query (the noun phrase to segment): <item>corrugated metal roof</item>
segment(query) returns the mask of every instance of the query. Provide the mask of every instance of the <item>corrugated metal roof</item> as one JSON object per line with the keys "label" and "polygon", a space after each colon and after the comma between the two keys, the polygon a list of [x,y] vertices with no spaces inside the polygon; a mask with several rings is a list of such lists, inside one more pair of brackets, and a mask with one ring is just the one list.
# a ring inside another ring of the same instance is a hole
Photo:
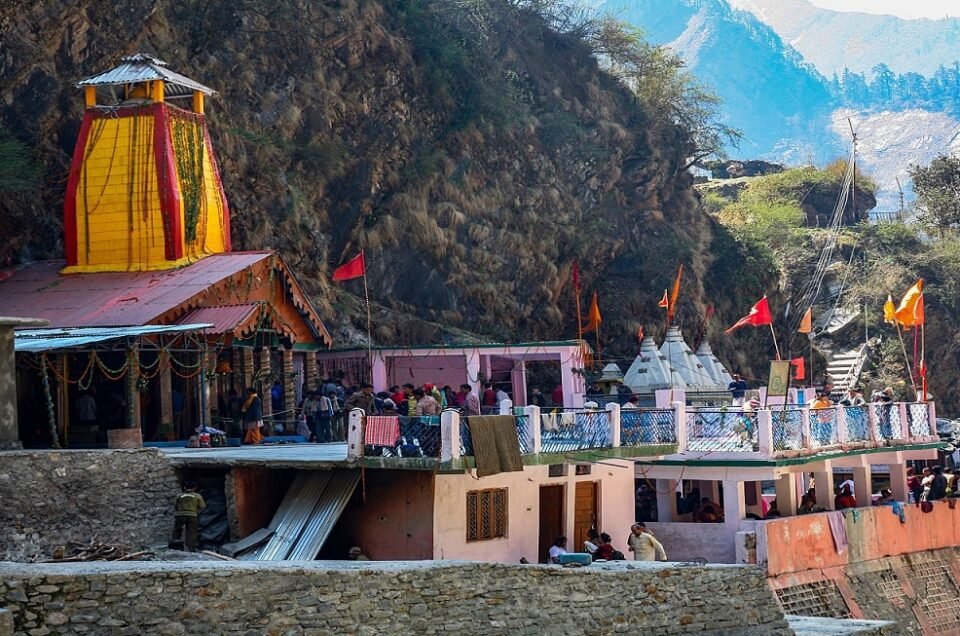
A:
{"label": "corrugated metal roof", "polygon": [[285,560],[307,523],[334,471],[299,471],[269,527],[274,533],[268,542],[256,555],[255,560]]}
{"label": "corrugated metal roof", "polygon": [[136,327],[78,328],[22,330],[15,331],[14,347],[16,352],[39,352],[72,348],[123,338],[157,334],[190,331],[202,331],[211,325],[205,323],[175,325],[152,325]]}
{"label": "corrugated metal roof", "polygon": [[178,324],[207,323],[213,325],[205,331],[214,334],[232,334],[238,337],[245,337],[255,330],[260,308],[259,303],[247,303],[243,304],[196,308],[190,311],[178,320]]}
{"label": "corrugated metal roof", "polygon": [[336,469],[304,528],[302,534],[290,551],[287,560],[314,560],[334,528],[360,481],[360,470]]}
{"label": "corrugated metal roof", "polygon": [[141,326],[159,321],[167,314],[178,309],[189,310],[199,305],[203,294],[210,288],[271,257],[290,283],[295,304],[325,342],[331,343],[330,335],[281,259],[268,251],[250,251],[211,255],[184,267],[172,270],[137,272],[110,272],[61,275],[60,271],[66,264],[62,261],[47,261],[29,265],[11,272],[0,272],[0,305],[5,313],[49,320],[51,327],[125,326]]}
{"label": "corrugated metal roof", "polygon": [[[162,80],[169,86],[165,86],[165,95],[180,94],[194,90],[202,92],[208,95],[215,95],[216,91],[178,73],[166,68],[166,62],[144,54],[136,54],[121,58],[122,64],[110,70],[83,79],[77,82],[76,87],[112,85],[119,85],[157,80]],[[172,87],[180,87],[189,91],[177,90]]]}

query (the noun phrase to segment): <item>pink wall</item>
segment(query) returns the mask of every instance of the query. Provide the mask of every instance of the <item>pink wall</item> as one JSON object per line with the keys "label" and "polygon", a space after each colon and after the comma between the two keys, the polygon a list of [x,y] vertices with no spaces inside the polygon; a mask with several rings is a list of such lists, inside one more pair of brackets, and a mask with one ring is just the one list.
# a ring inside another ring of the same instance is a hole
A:
{"label": "pink wall", "polygon": [[[634,473],[632,461],[605,460],[603,464],[594,464],[590,475],[575,476],[575,466],[569,464],[567,477],[548,477],[548,466],[526,466],[523,472],[504,473],[478,479],[471,474],[438,474],[436,478],[433,537],[434,541],[434,558],[474,560],[501,562],[517,562],[523,557],[532,563],[538,563],[539,505],[540,485],[565,485],[565,533],[569,538],[568,551],[580,551],[582,546],[573,546],[575,483],[579,481],[599,481],[598,506],[600,530],[610,533],[619,549],[624,551],[623,543],[634,520]],[[507,537],[470,543],[466,541],[466,496],[468,491],[507,487],[508,524]]]}
{"label": "pink wall", "polygon": [[882,558],[960,545],[960,509],[951,509],[947,502],[934,502],[933,512],[925,513],[915,506],[906,506],[904,525],[888,506],[856,509],[857,521],[853,520],[852,511],[845,511],[845,525],[850,548],[843,554],[837,554],[827,520],[827,512],[780,519],[765,522],[767,566],[769,576],[840,566]]}
{"label": "pink wall", "polygon": [[387,358],[387,375],[388,385],[410,383],[417,387],[429,382],[438,386],[449,385],[456,390],[460,385],[467,381],[466,360],[463,354],[459,352],[455,355],[441,356],[437,355]]}
{"label": "pink wall", "polygon": [[434,475],[430,472],[402,470],[366,470],[365,475],[365,497],[355,497],[339,521],[336,532],[345,542],[340,551],[344,553],[350,547],[345,547],[347,542],[360,546],[368,557],[374,560],[420,560],[432,558],[433,534],[432,520]]}

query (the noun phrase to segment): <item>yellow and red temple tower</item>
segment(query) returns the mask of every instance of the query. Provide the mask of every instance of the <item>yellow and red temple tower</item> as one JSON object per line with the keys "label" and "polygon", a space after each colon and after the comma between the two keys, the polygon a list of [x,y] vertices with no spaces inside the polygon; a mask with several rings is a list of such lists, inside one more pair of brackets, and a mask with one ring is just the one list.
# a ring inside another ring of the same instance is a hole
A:
{"label": "yellow and red temple tower", "polygon": [[[122,58],[120,66],[77,82],[85,91],[86,108],[73,159],[66,193],[65,212],[66,273],[163,270],[180,267],[208,255],[230,251],[230,223],[227,202],[203,112],[205,97],[216,93],[212,89],[168,69],[165,62],[141,53]],[[190,109],[175,105],[184,101]]]}

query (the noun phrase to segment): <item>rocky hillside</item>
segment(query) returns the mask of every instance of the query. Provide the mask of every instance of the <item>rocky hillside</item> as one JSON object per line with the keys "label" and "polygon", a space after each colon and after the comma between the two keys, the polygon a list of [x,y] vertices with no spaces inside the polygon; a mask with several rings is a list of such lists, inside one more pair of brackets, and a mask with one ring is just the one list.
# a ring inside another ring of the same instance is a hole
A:
{"label": "rocky hillside", "polygon": [[[691,133],[644,104],[602,68],[574,27],[553,27],[526,3],[494,0],[467,4],[456,0],[343,0],[319,3],[300,0],[132,0],[119,4],[106,0],[53,3],[39,1],[0,5],[0,86],[4,87],[0,125],[27,147],[42,172],[37,190],[0,197],[0,257],[9,262],[62,256],[61,213],[65,177],[81,117],[82,99],[72,82],[114,64],[122,54],[145,51],[220,91],[207,110],[231,205],[237,248],[277,248],[298,272],[343,345],[359,331],[350,324],[363,325],[359,286],[330,284],[330,269],[362,247],[367,253],[378,343],[439,342],[471,333],[502,340],[570,337],[575,333],[569,270],[579,260],[586,290],[599,289],[610,351],[631,352],[637,325],[662,321],[656,302],[681,260],[688,265],[679,317],[689,332],[696,331],[708,297],[717,297],[717,327],[741,314],[771,278],[756,273],[752,288],[728,288],[740,249],[733,238],[701,212],[685,165],[692,145]],[[736,365],[746,364],[748,355],[725,340],[718,345]]]}

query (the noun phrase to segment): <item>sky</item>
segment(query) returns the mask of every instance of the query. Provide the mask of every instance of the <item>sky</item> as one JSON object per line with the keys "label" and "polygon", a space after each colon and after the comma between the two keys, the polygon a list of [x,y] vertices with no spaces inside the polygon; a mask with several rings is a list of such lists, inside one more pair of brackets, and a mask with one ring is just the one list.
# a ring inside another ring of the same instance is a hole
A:
{"label": "sky", "polygon": [[960,16],[960,5],[954,0],[810,0],[814,5],[824,8],[840,11],[847,11],[894,15],[905,19],[922,18],[929,18],[936,19],[948,16]]}

